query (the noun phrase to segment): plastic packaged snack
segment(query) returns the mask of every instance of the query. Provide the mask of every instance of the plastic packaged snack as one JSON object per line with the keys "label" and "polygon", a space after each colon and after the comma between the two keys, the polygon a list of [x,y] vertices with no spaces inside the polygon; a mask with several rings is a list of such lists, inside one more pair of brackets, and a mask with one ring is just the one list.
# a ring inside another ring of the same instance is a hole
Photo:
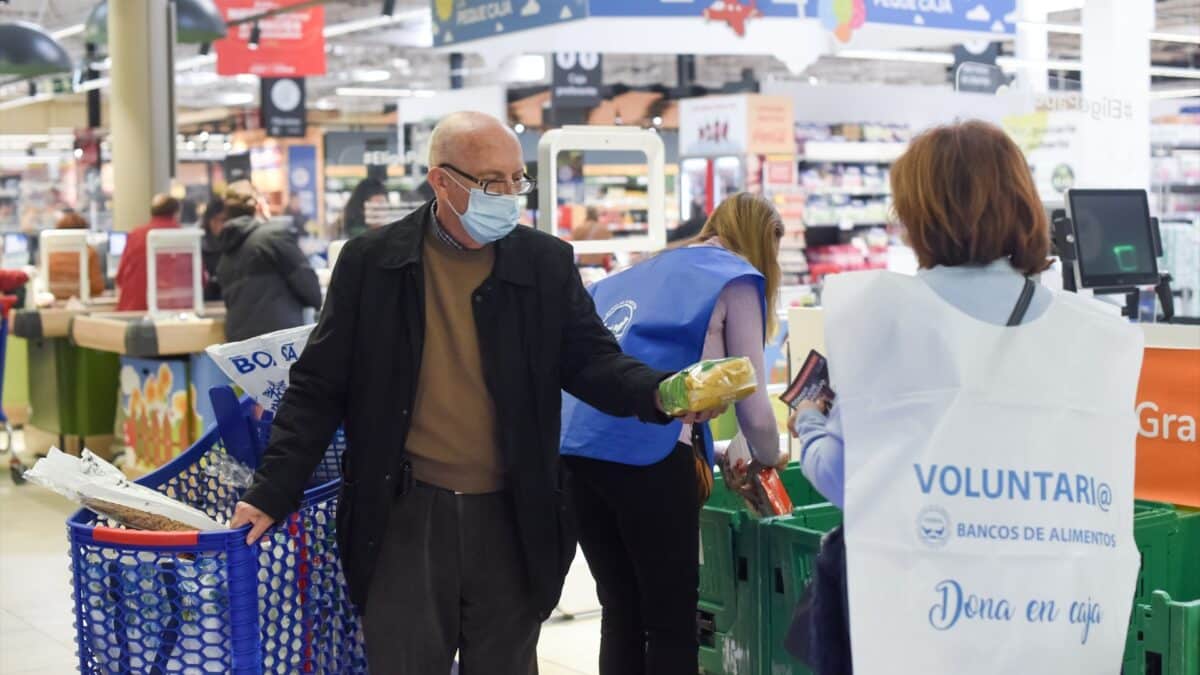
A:
{"label": "plastic packaged snack", "polygon": [[290,366],[298,359],[314,326],[307,325],[295,328],[285,329],[239,342],[211,346],[206,349],[208,354],[225,374],[264,408],[273,412],[277,410],[289,383]]}
{"label": "plastic packaged snack", "polygon": [[728,488],[742,497],[749,511],[757,517],[766,517],[790,514],[793,510],[793,504],[784,486],[776,468],[760,464],[753,460],[744,436],[739,433],[729,445],[725,452],[718,455],[718,464],[723,480]]}
{"label": "plastic packaged snack", "polygon": [[756,391],[757,387],[756,373],[750,360],[744,356],[715,360],[701,361],[660,382],[659,391],[662,407],[667,414],[676,416],[688,413],[705,411],[742,400]]}
{"label": "plastic packaged snack", "polygon": [[80,457],[69,455],[51,447],[49,454],[23,475],[31,482],[56,492],[99,514],[110,518],[132,529],[164,531],[208,531],[224,529],[222,525],[199,510],[182,503],[145,486],[129,481],[120,470],[85,449]]}

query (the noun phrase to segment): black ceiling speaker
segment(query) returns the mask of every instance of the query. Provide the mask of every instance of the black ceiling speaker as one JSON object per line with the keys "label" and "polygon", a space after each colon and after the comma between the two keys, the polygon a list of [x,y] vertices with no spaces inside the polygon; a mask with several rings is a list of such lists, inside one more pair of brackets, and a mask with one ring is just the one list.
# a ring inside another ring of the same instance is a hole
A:
{"label": "black ceiling speaker", "polygon": [[[226,37],[227,31],[225,20],[212,0],[173,0],[175,8],[177,35],[177,42],[187,44],[202,44]],[[108,13],[107,0],[101,0],[93,9],[86,22],[86,39],[101,45],[107,45],[107,23]]]}
{"label": "black ceiling speaker", "polygon": [[60,43],[38,26],[25,22],[0,23],[0,74],[33,77],[72,71],[73,65],[69,55]]}

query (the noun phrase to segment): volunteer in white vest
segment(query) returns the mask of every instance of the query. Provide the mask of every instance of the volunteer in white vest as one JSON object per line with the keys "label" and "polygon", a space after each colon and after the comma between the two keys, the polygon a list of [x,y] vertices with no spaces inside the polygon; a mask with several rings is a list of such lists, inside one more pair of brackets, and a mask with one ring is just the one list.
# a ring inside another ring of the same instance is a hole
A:
{"label": "volunteer in white vest", "polygon": [[1090,673],[1119,673],[1138,566],[1132,528],[1136,390],[1142,355],[1141,332],[1091,299],[1049,290],[1033,282],[1048,265],[1049,227],[1024,156],[1003,130],[975,121],[933,129],[915,139],[890,173],[895,210],[922,267],[916,278],[880,272],[839,275],[825,282],[826,341],[836,402],[827,416],[814,405],[801,409],[791,422],[801,444],[803,470],[818,490],[845,510],[844,550],[838,548],[842,532],[831,534],[821,552],[811,615],[798,611],[788,648],[804,654],[820,673]]}

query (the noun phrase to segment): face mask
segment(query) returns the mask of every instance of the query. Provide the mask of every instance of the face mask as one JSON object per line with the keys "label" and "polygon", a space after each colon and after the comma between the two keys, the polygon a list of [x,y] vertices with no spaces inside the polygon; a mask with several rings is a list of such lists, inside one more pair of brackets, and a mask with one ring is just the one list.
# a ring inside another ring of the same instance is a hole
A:
{"label": "face mask", "polygon": [[[517,195],[489,195],[479,188],[470,188],[467,210],[461,214],[448,199],[449,208],[458,216],[469,236],[480,245],[486,245],[505,237],[518,225],[520,207]],[[452,178],[456,184],[466,189],[457,179]]]}

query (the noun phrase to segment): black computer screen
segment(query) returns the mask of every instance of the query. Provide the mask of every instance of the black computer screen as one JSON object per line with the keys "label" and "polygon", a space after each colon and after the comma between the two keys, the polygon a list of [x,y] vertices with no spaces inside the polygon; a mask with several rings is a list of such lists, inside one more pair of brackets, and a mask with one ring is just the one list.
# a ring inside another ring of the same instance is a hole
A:
{"label": "black computer screen", "polygon": [[1144,190],[1069,190],[1068,200],[1075,233],[1082,287],[1109,287],[1156,284],[1159,280],[1153,235],[1146,194]]}

